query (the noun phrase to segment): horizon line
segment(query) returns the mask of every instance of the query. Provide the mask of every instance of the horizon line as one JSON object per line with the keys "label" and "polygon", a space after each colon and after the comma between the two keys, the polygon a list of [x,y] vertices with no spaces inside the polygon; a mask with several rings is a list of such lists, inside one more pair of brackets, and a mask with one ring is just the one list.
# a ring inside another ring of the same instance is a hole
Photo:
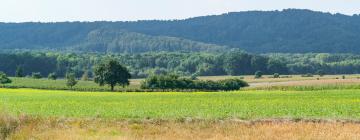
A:
{"label": "horizon line", "polygon": [[192,19],[197,18],[213,16],[218,16],[225,15],[233,13],[237,13],[256,12],[283,12],[289,10],[301,10],[306,11],[317,12],[325,14],[337,15],[340,14],[340,15],[352,17],[353,16],[360,16],[360,11],[359,13],[349,14],[338,12],[323,11],[317,10],[308,9],[294,8],[283,8],[285,9],[263,10],[253,10],[233,11],[216,14],[212,14],[196,16],[188,17],[184,18],[164,19],[148,19],[128,20],[77,20],[49,21],[22,21],[18,22],[8,21],[0,21],[1,24],[7,24],[26,23],[86,23],[105,22],[115,22],[113,23],[120,22],[132,22],[151,21],[179,21]]}

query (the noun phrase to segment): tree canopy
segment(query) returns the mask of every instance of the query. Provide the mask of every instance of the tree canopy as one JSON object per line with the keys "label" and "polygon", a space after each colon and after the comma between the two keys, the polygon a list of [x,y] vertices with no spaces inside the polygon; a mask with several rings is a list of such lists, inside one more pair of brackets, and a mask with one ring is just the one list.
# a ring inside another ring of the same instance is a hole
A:
{"label": "tree canopy", "polygon": [[113,91],[115,86],[118,85],[122,86],[123,87],[127,86],[130,84],[129,80],[131,77],[130,73],[129,72],[126,67],[122,66],[119,62],[113,59],[109,59],[111,60],[107,60],[96,66],[94,72],[94,78],[95,82],[99,84],[101,86],[108,85],[110,86],[112,91]]}
{"label": "tree canopy", "polygon": [[0,84],[7,84],[12,82],[12,80],[8,78],[6,74],[2,72],[0,72]]}

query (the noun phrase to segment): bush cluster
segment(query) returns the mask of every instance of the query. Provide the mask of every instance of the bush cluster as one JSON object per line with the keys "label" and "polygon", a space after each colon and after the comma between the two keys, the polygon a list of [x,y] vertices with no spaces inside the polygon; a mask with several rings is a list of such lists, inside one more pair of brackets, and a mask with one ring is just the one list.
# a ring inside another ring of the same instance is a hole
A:
{"label": "bush cluster", "polygon": [[7,84],[12,82],[7,76],[6,74],[0,71],[0,84]]}
{"label": "bush cluster", "polygon": [[238,79],[227,79],[218,81],[214,81],[206,80],[208,81],[198,80],[194,80],[187,78],[179,78],[179,76],[175,75],[159,75],[157,76],[151,76],[146,79],[142,82],[141,87],[143,89],[164,89],[162,90],[169,89],[173,90],[176,89],[180,89],[185,90],[185,89],[206,90],[210,90],[214,91],[221,90],[225,91],[238,90],[243,87],[249,86],[247,85],[249,84],[242,80]]}

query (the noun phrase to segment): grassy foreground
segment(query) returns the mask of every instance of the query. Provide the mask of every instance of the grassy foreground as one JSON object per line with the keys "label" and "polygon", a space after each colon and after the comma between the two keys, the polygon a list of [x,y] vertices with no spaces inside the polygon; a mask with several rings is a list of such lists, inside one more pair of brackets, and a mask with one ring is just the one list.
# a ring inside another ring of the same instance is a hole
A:
{"label": "grassy foreground", "polygon": [[124,93],[90,92],[58,91],[27,89],[0,89],[0,106],[5,109],[11,114],[17,115],[24,114],[32,116],[49,117],[84,118],[136,119],[157,119],[174,120],[187,118],[204,119],[224,119],[228,118],[249,119],[288,118],[293,119],[302,118],[313,119],[360,119],[360,90],[333,90],[311,91],[248,91],[205,93],[207,92],[191,93],[173,93],[169,92],[165,93]]}
{"label": "grassy foreground", "polygon": [[91,120],[72,121],[64,120],[38,120],[34,121],[30,120],[24,120],[27,122],[19,124],[16,130],[7,135],[7,139],[22,140],[34,139],[39,140],[87,140],[205,140],[287,140],[291,139],[306,140],[347,140],[351,139],[355,140],[360,138],[360,125],[356,123],[344,122],[312,122],[304,121],[298,122],[284,121],[280,122],[274,121],[263,121],[245,122],[227,121],[219,122],[197,121],[188,123],[170,122],[126,122],[122,121],[118,122],[102,122]]}

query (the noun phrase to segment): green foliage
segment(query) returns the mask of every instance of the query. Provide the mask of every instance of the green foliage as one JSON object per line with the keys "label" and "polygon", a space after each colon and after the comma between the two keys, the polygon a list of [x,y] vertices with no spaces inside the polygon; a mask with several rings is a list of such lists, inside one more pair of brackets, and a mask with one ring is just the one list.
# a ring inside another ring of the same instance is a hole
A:
{"label": "green foliage", "polygon": [[[224,69],[228,74],[233,75],[240,75],[249,74],[252,70],[253,72],[251,65],[252,55],[249,54],[241,51],[236,50],[232,50],[231,52],[224,54]],[[264,66],[266,66],[265,64]],[[247,66],[249,67],[246,67]]]}
{"label": "green foliage", "polygon": [[24,71],[22,67],[21,66],[17,66],[15,74],[15,77],[24,77],[25,75],[24,76]]}
{"label": "green foliage", "polygon": [[280,74],[278,73],[274,73],[273,76],[273,78],[280,78]]}
{"label": "green foliage", "polygon": [[325,74],[326,73],[322,70],[318,70],[316,73],[321,77],[323,77]]}
{"label": "green foliage", "polygon": [[33,72],[32,74],[32,78],[37,79],[41,79],[42,77],[41,73],[39,72]]}
{"label": "green foliage", "polygon": [[145,78],[149,75],[156,74],[164,74],[173,73],[182,76],[190,76],[195,73],[199,76],[237,75],[252,75],[257,71],[261,71],[268,75],[278,73],[282,75],[291,74],[302,74],[311,73],[316,74],[320,70],[327,74],[356,74],[360,68],[360,55],[350,54],[262,54],[264,55],[251,54],[237,50],[223,53],[221,52],[215,54],[211,53],[169,53],[159,52],[155,53],[127,54],[100,55],[96,54],[67,54],[48,52],[49,53],[31,52],[8,54],[0,54],[0,62],[8,62],[6,63],[0,63],[0,71],[4,71],[8,76],[14,76],[17,66],[21,66],[23,70],[23,74],[30,74],[33,72],[39,72],[44,75],[47,75],[54,72],[62,79],[67,71],[71,71],[75,73],[76,77],[82,77],[86,69],[89,73],[89,77],[93,77],[92,74],[95,66],[110,57],[115,59],[128,68],[133,78]]}
{"label": "green foliage", "polygon": [[224,79],[226,80],[221,80],[217,82],[221,84],[221,86],[222,90],[229,91],[233,90],[237,90],[243,87],[246,87],[250,85],[246,82],[242,80],[238,79]]}
{"label": "green foliage", "polygon": [[144,89],[164,89],[162,90],[169,89],[173,90],[176,89],[187,90],[189,89],[207,91],[215,91],[222,90],[227,91],[238,90],[243,87],[249,86],[245,81],[238,79],[229,79],[217,81],[212,81],[208,80],[208,81],[197,80],[195,81],[190,79],[184,78],[179,78],[179,76],[173,75],[153,75],[144,80],[141,84],[141,88]]}
{"label": "green foliage", "polygon": [[105,85],[106,84],[110,86],[112,91],[113,91],[115,86],[118,85],[122,86],[123,87],[127,86],[130,84],[129,80],[131,77],[130,73],[129,72],[126,67],[124,67],[117,61],[113,59],[109,59],[111,60],[107,60],[95,67],[94,73],[95,75],[94,79],[96,83],[97,83],[101,86]]}
{"label": "green foliage", "polygon": [[70,87],[71,88],[75,86],[78,82],[76,80],[75,74],[73,73],[67,73],[66,76],[66,86]]}
{"label": "green foliage", "polygon": [[82,76],[81,79],[81,80],[85,81],[89,81],[90,80],[90,76],[89,71],[85,71]]}
{"label": "green foliage", "polygon": [[193,80],[198,80],[197,76],[198,77],[199,76],[198,73],[195,73],[191,75],[190,79]]}
{"label": "green foliage", "polygon": [[[4,23],[0,24],[0,50],[26,49],[33,50],[55,50],[79,52],[94,52],[139,53],[144,52],[173,51],[193,51],[201,52],[209,50],[228,50],[228,47],[220,47],[225,46],[242,49],[250,52],[263,53],[272,52],[295,53],[313,52],[346,53],[360,52],[360,36],[357,34],[360,32],[359,15],[349,16],[345,15],[324,13],[307,10],[288,9],[281,11],[261,11],[235,12],[214,16],[206,16],[182,20],[172,20],[168,21],[160,20],[156,21],[120,22],[74,22],[52,23]],[[278,73],[283,74],[279,70]]]}
{"label": "green foliage", "polygon": [[48,75],[48,79],[51,80],[57,80],[57,74],[55,73],[51,73]]}
{"label": "green foliage", "polygon": [[0,84],[7,84],[12,83],[12,80],[9,79],[5,73],[1,72],[0,73]]}
{"label": "green foliage", "polygon": [[256,80],[258,78],[262,78],[263,72],[261,71],[257,71],[256,70],[255,75]]}

